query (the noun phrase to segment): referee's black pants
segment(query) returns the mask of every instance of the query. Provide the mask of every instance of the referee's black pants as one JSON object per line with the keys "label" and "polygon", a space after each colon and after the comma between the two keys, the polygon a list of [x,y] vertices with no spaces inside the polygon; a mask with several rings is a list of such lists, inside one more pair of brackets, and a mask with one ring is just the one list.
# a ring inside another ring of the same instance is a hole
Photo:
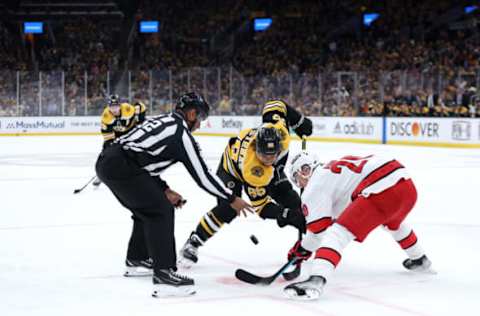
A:
{"label": "referee's black pants", "polygon": [[155,273],[160,269],[176,267],[176,255],[174,231],[174,208],[165,195],[160,179],[152,177],[137,165],[133,157],[122,149],[119,145],[114,144],[105,148],[100,155],[96,164],[96,171],[98,176],[113,193],[123,206],[130,210],[133,214],[132,218],[134,222],[131,236],[128,247],[127,259],[134,260],[143,260],[152,257]]}

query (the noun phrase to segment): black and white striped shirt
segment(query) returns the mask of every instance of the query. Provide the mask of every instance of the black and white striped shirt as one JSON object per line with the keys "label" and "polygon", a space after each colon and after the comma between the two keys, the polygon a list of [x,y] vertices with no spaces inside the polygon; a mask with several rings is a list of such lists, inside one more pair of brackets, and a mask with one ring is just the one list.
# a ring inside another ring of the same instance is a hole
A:
{"label": "black and white striped shirt", "polygon": [[127,151],[131,157],[135,159],[137,163],[153,177],[160,176],[161,172],[177,162],[182,162],[188,171],[200,187],[216,197],[227,200],[231,202],[235,198],[231,191],[223,183],[218,177],[209,170],[200,154],[199,147],[189,130],[182,114],[175,112],[172,113],[149,118],[139,125],[132,129],[129,133],[118,138],[114,142],[122,145],[123,150]]}

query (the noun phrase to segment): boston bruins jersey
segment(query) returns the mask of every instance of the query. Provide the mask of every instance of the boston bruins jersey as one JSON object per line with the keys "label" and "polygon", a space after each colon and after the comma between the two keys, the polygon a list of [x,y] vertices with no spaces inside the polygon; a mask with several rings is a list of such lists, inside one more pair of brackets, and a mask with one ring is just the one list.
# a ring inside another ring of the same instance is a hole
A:
{"label": "boston bruins jersey", "polygon": [[139,123],[143,122],[145,118],[146,107],[142,103],[138,102],[134,106],[128,103],[122,103],[120,106],[120,115],[116,116],[113,114],[108,105],[104,110],[101,119],[101,132],[103,136],[105,142],[110,141],[126,133],[133,127]]}
{"label": "boston bruins jersey", "polygon": [[287,130],[296,128],[302,124],[305,118],[302,114],[292,107],[288,105],[284,102],[280,100],[273,100],[266,102],[262,112],[262,122],[265,123],[269,122],[272,123],[282,122],[286,126]]}
{"label": "boston bruins jersey", "polygon": [[[274,176],[274,166],[266,166],[260,162],[256,154],[255,141],[257,130],[252,128],[242,130],[237,137],[231,138],[224,152],[222,159],[223,169],[228,173],[238,180],[243,183],[246,192],[252,204],[258,213],[272,200],[267,193],[267,188]],[[279,131],[282,138],[281,142],[282,152],[288,151],[288,147],[290,140],[288,132],[282,123],[271,124],[271,127],[275,127]]]}
{"label": "boston bruins jersey", "polygon": [[[281,134],[282,140],[287,143],[282,144],[282,151],[276,161],[275,165],[277,166],[281,165],[283,166],[286,164],[288,156],[288,151],[290,139],[289,132],[289,128],[294,124],[298,124],[302,116],[299,112],[292,108],[282,101],[278,100],[267,101],[264,107],[262,113],[262,123],[271,123],[275,125]],[[279,126],[283,126],[285,128],[280,128]]]}

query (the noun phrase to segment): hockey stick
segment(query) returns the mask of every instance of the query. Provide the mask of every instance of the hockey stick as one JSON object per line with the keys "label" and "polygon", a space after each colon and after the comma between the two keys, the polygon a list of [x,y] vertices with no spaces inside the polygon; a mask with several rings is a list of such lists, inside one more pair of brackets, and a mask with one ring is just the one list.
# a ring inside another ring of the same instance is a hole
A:
{"label": "hockey stick", "polygon": [[[269,285],[272,283],[282,274],[283,278],[288,281],[292,280],[296,278],[300,275],[301,271],[301,264],[296,265],[295,269],[290,272],[283,272],[287,269],[297,261],[297,258],[293,258],[285,264],[275,273],[271,276],[267,277],[262,277],[254,274],[242,269],[236,269],[235,274],[236,278],[242,281],[250,284],[261,285]],[[306,138],[304,135],[302,138],[302,151],[306,150]],[[298,238],[299,242],[302,238],[302,234],[300,230],[298,233]]]}
{"label": "hockey stick", "polygon": [[259,285],[265,285],[263,286],[269,285],[275,281],[285,270],[297,261],[297,258],[293,258],[286,263],[276,272],[272,275],[267,277],[262,277],[254,274],[242,269],[236,269],[235,274],[236,278],[242,281],[250,284]]}
{"label": "hockey stick", "polygon": [[82,187],[78,189],[75,189],[73,193],[74,194],[80,193],[82,191],[92,182],[98,177],[96,175],[94,176]]}
{"label": "hockey stick", "polygon": [[[287,281],[290,281],[296,278],[300,275],[301,271],[301,262],[300,264],[296,264],[295,269],[289,272],[286,272],[282,273],[282,277]],[[300,230],[298,233],[298,241],[301,241],[302,239],[302,234]]]}
{"label": "hockey stick", "polygon": [[[301,271],[301,264],[297,264],[294,270],[293,270],[289,272],[282,273],[282,276],[285,280],[290,281],[296,278],[300,275]],[[303,152],[304,151],[306,150],[306,141],[307,139],[305,135],[303,136],[302,137],[302,142],[301,146]],[[301,241],[302,239],[302,234],[299,230],[298,235],[298,241]],[[301,193],[303,193],[303,187],[301,190]]]}

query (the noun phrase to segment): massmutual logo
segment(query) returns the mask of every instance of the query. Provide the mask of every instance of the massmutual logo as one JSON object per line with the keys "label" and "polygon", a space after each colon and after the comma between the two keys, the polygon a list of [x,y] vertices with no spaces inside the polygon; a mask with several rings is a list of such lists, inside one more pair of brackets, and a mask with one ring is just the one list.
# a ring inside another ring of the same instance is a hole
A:
{"label": "massmutual logo", "polygon": [[434,122],[415,122],[417,121],[411,122],[410,121],[404,122],[405,121],[397,122],[393,121],[390,125],[390,135],[395,136],[411,136],[418,137],[439,138],[439,124]]}
{"label": "massmutual logo", "polygon": [[66,121],[64,120],[52,121],[39,119],[37,120],[13,120],[6,123],[5,129],[11,130],[16,129],[25,130],[23,131],[34,129],[34,130],[55,129],[65,129]]}
{"label": "massmutual logo", "polygon": [[337,122],[335,125],[333,133],[335,134],[358,135],[373,135],[374,133],[374,125],[371,123],[369,123],[354,121],[349,123],[345,123]]}
{"label": "massmutual logo", "polygon": [[471,129],[472,131],[471,123],[467,121],[453,121],[452,126],[452,132],[451,130],[452,139],[457,140],[463,141],[470,140],[471,138]]}

